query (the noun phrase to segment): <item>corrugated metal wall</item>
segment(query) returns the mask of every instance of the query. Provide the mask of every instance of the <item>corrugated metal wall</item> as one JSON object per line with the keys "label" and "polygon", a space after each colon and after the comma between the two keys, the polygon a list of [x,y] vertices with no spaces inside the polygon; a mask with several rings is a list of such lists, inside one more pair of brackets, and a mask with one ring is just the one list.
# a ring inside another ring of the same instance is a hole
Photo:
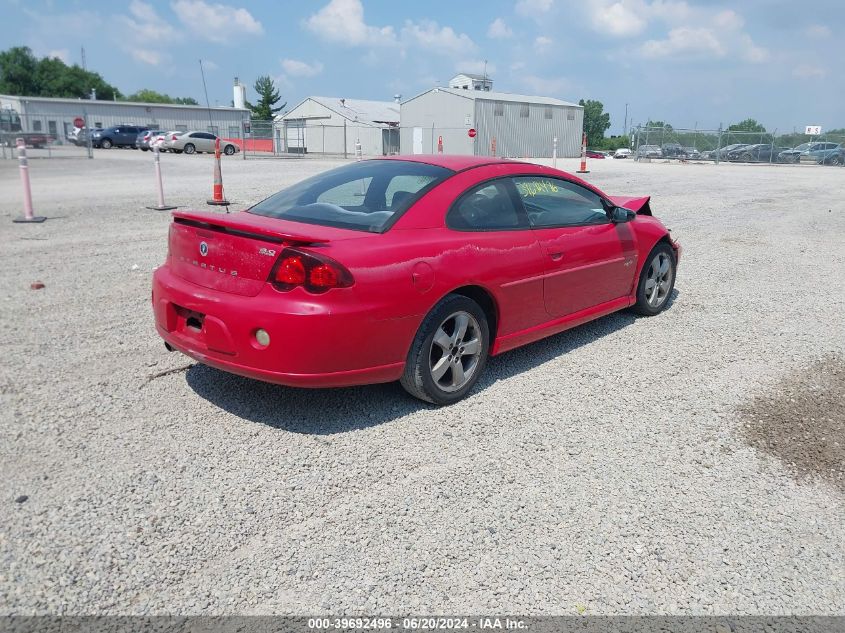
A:
{"label": "corrugated metal wall", "polygon": [[505,102],[477,99],[475,103],[476,155],[489,155],[493,138],[496,138],[496,155],[507,157],[548,157],[552,156],[553,138],[558,137],[558,157],[579,157],[583,122],[583,109],[578,107],[511,102]]}
{"label": "corrugated metal wall", "polygon": [[466,134],[473,124],[473,100],[442,91],[433,90],[401,104],[400,126],[400,145],[402,154],[414,154],[413,141],[414,127],[420,128],[422,144],[421,153],[430,154],[437,152],[437,142],[439,137],[443,138],[444,154],[474,154],[474,141]]}
{"label": "corrugated metal wall", "polygon": [[136,125],[148,125],[162,129],[177,129],[178,125],[190,130],[205,130],[211,125],[215,126],[220,136],[237,136],[240,132],[243,122],[249,120],[249,111],[229,108],[213,108],[209,109],[202,107],[172,107],[168,106],[82,100],[73,102],[29,100],[25,97],[3,97],[2,101],[15,109],[26,118],[41,117],[57,123],[58,130],[62,130],[63,123],[69,124],[71,129],[74,118],[82,116],[83,110],[87,112],[91,127],[108,127],[121,124]]}

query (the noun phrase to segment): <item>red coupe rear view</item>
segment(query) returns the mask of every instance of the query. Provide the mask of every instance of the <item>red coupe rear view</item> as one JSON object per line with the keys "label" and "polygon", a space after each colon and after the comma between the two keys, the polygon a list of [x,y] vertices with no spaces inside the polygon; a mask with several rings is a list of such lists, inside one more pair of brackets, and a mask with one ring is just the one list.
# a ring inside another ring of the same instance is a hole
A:
{"label": "red coupe rear view", "polygon": [[480,376],[487,358],[626,307],[648,316],[661,312],[670,301],[681,249],[650,211],[649,198],[611,197],[570,174],[539,165],[475,157],[415,156],[362,161],[318,174],[238,213],[176,212],[170,228],[168,259],[154,274],[152,299],[157,330],[168,346],[214,368],[270,382],[301,387],[346,386],[399,380],[409,393],[426,401],[446,405],[466,396]]}

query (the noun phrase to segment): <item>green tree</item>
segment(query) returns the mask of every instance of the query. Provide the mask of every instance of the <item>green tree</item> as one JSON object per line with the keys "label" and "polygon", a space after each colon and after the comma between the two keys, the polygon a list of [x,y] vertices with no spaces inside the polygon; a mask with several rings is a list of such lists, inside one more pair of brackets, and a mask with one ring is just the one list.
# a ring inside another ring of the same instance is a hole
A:
{"label": "green tree", "polygon": [[15,95],[38,95],[35,81],[35,73],[38,62],[28,47],[14,47],[0,53],[0,93]]}
{"label": "green tree", "polygon": [[600,101],[594,100],[587,100],[581,99],[578,104],[584,107],[584,131],[587,136],[587,141],[589,146],[600,145],[604,136],[605,131],[611,126],[609,113],[603,112],[603,105]]}
{"label": "green tree", "polygon": [[273,107],[279,102],[281,98],[273,80],[270,76],[259,76],[253,87],[259,97],[259,102],[255,105],[248,103],[246,105],[252,112],[252,120],[272,120],[275,113],[281,110],[286,106],[286,102],[279,106]]}
{"label": "green tree", "polygon": [[199,105],[196,100],[190,97],[172,97],[166,94],[149,89],[141,89],[125,98],[128,101],[147,103],[177,104],[186,105]]}
{"label": "green tree", "polygon": [[751,132],[766,133],[766,128],[753,118],[748,118],[738,123],[730,125],[727,129],[728,132]]}
{"label": "green tree", "polygon": [[120,97],[120,92],[113,86],[109,84],[97,73],[86,71],[77,65],[69,66],[57,58],[45,57],[38,60],[27,47],[16,47],[0,53],[0,93],[8,94],[51,97],[88,98],[93,88],[100,99],[112,99]]}
{"label": "green tree", "polygon": [[649,119],[645,126],[649,128],[662,128],[664,131],[669,132],[673,131],[673,127],[669,124],[662,121],[653,121]]}

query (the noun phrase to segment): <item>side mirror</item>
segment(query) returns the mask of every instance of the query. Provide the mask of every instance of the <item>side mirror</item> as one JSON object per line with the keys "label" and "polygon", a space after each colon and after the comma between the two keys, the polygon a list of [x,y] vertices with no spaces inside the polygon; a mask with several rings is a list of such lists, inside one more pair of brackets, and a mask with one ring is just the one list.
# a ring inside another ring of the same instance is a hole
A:
{"label": "side mirror", "polygon": [[624,223],[632,221],[636,217],[636,213],[634,211],[621,207],[614,207],[610,213],[610,218],[613,223]]}

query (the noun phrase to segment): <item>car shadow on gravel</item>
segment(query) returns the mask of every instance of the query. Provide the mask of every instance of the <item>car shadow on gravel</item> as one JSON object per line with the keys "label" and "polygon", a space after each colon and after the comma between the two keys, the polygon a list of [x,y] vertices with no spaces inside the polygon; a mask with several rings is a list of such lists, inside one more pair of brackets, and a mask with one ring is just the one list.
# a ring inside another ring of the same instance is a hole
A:
{"label": "car shadow on gravel", "polygon": [[[434,410],[438,408],[410,397],[397,383],[330,389],[304,389],[275,385],[234,375],[197,363],[186,371],[187,384],[198,395],[221,409],[247,420],[294,433],[327,435],[363,429],[384,423],[424,409]],[[472,394],[477,394],[495,383],[532,369],[582,346],[614,333],[633,323],[638,317],[627,311],[618,312],[490,359]],[[670,302],[677,298],[678,291],[674,289]]]}

